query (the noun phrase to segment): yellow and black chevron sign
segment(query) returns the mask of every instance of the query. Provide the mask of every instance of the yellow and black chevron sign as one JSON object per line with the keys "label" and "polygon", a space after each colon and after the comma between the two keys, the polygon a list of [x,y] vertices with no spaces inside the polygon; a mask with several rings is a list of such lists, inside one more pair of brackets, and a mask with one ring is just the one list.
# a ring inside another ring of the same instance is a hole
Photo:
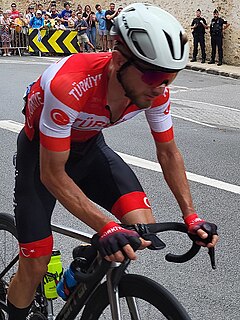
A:
{"label": "yellow and black chevron sign", "polygon": [[39,51],[43,52],[68,53],[76,53],[80,50],[77,42],[77,31],[63,30],[49,30],[47,33],[47,30],[41,30],[39,34],[37,29],[29,29],[29,52],[34,52]]}

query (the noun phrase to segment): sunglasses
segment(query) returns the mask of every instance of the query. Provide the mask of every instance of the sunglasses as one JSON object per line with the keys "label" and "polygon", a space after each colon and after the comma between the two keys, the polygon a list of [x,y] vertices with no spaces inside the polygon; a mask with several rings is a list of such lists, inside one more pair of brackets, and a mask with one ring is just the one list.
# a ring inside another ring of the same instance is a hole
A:
{"label": "sunglasses", "polygon": [[169,85],[175,78],[177,74],[177,72],[173,73],[169,73],[161,71],[157,71],[152,69],[147,66],[139,65],[136,61],[132,60],[131,63],[134,67],[138,69],[142,74],[141,78],[144,83],[151,86],[158,87],[162,85]]}

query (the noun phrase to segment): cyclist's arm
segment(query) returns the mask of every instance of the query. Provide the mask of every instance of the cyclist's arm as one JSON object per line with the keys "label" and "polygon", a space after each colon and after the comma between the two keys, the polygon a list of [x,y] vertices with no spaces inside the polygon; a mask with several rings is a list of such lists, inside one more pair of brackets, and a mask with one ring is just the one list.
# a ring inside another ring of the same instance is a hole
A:
{"label": "cyclist's arm", "polygon": [[185,219],[189,215],[195,212],[193,205],[192,199],[188,183],[186,176],[183,158],[176,144],[174,139],[170,140],[172,141],[162,143],[155,141],[157,153],[157,157],[163,171],[164,177],[167,183],[174,195],[180,207]]}
{"label": "cyclist's arm", "polygon": [[[174,139],[168,142],[162,143],[155,141],[156,145],[157,153],[158,160],[162,168],[165,180],[173,193],[180,207],[183,214],[183,218],[185,219],[196,212],[194,209],[193,203],[189,186],[186,175],[184,163],[182,156],[174,140]],[[197,230],[198,236],[205,240],[209,235],[201,228]],[[207,247],[211,247],[215,246],[218,240],[218,235],[213,235],[211,242],[207,244]],[[206,244],[202,242],[196,242],[200,245],[206,246]]]}
{"label": "cyclist's arm", "polygon": [[[146,114],[149,125],[156,144],[157,154],[158,160],[163,170],[164,176],[166,181],[174,195],[179,205],[185,219],[190,216],[190,218],[194,216],[195,212],[189,187],[185,171],[184,162],[180,152],[175,143],[170,108],[169,89],[168,91],[167,87],[163,95],[156,98],[153,103],[151,108],[146,111]],[[200,227],[197,233],[201,238],[207,238],[207,233],[203,230]],[[209,246],[214,246],[217,241],[217,236],[214,235],[212,242],[207,245]],[[201,245],[206,245],[203,243],[198,243]]]}
{"label": "cyclist's arm", "polygon": [[156,145],[157,157],[163,171],[164,176],[180,207],[183,214],[184,218],[193,213],[195,213],[185,171],[183,159],[175,143],[174,136],[173,125],[171,115],[170,93],[168,88],[166,88],[163,94],[157,97],[153,102],[151,108],[146,111],[146,116]]}

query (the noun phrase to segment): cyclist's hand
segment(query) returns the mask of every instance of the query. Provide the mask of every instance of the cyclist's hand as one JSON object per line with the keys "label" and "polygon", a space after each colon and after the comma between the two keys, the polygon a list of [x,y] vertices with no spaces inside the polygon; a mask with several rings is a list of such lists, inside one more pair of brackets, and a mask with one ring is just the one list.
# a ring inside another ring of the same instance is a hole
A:
{"label": "cyclist's hand", "polygon": [[123,228],[115,222],[111,221],[104,226],[100,231],[98,235],[97,233],[92,239],[92,243],[96,246],[100,253],[106,260],[111,261],[115,261],[122,262],[126,255],[130,260],[135,260],[137,257],[135,253],[136,250],[144,248],[151,244],[151,242],[140,239],[139,235],[136,231],[132,230],[128,230]]}
{"label": "cyclist's hand", "polygon": [[207,222],[204,220],[199,218],[197,214],[193,214],[184,219],[186,225],[188,229],[189,237],[199,245],[211,248],[215,246],[218,240],[217,226],[215,224]]}

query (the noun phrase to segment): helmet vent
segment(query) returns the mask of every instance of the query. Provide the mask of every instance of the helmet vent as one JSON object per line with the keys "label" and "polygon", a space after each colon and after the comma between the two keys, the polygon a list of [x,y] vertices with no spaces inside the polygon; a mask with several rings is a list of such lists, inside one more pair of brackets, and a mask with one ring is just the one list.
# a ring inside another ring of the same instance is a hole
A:
{"label": "helmet vent", "polygon": [[139,44],[136,40],[133,39],[133,43],[135,47],[137,50],[141,55],[146,56],[144,52],[142,50]]}
{"label": "helmet vent", "polygon": [[139,54],[149,59],[153,60],[156,58],[156,54],[154,48],[154,47],[148,34],[145,30],[140,30],[136,31],[132,31],[130,36],[132,41],[132,43]]}
{"label": "helmet vent", "polygon": [[184,45],[186,44],[187,40],[187,38],[181,33],[183,32],[180,32],[179,37],[180,37],[181,53],[181,57],[178,59],[175,56],[174,52],[173,43],[171,38],[167,32],[165,30],[164,33],[167,39],[169,46],[173,59],[178,60],[183,59],[182,58],[184,53]]}
{"label": "helmet vent", "polygon": [[184,47],[185,45],[188,41],[187,35],[184,33],[183,35],[182,32],[180,32],[181,49],[181,58],[183,57],[184,51]]}
{"label": "helmet vent", "polygon": [[163,30],[168,42],[169,47],[172,55],[173,59],[175,59],[173,46],[172,39],[171,38],[167,32]]}

